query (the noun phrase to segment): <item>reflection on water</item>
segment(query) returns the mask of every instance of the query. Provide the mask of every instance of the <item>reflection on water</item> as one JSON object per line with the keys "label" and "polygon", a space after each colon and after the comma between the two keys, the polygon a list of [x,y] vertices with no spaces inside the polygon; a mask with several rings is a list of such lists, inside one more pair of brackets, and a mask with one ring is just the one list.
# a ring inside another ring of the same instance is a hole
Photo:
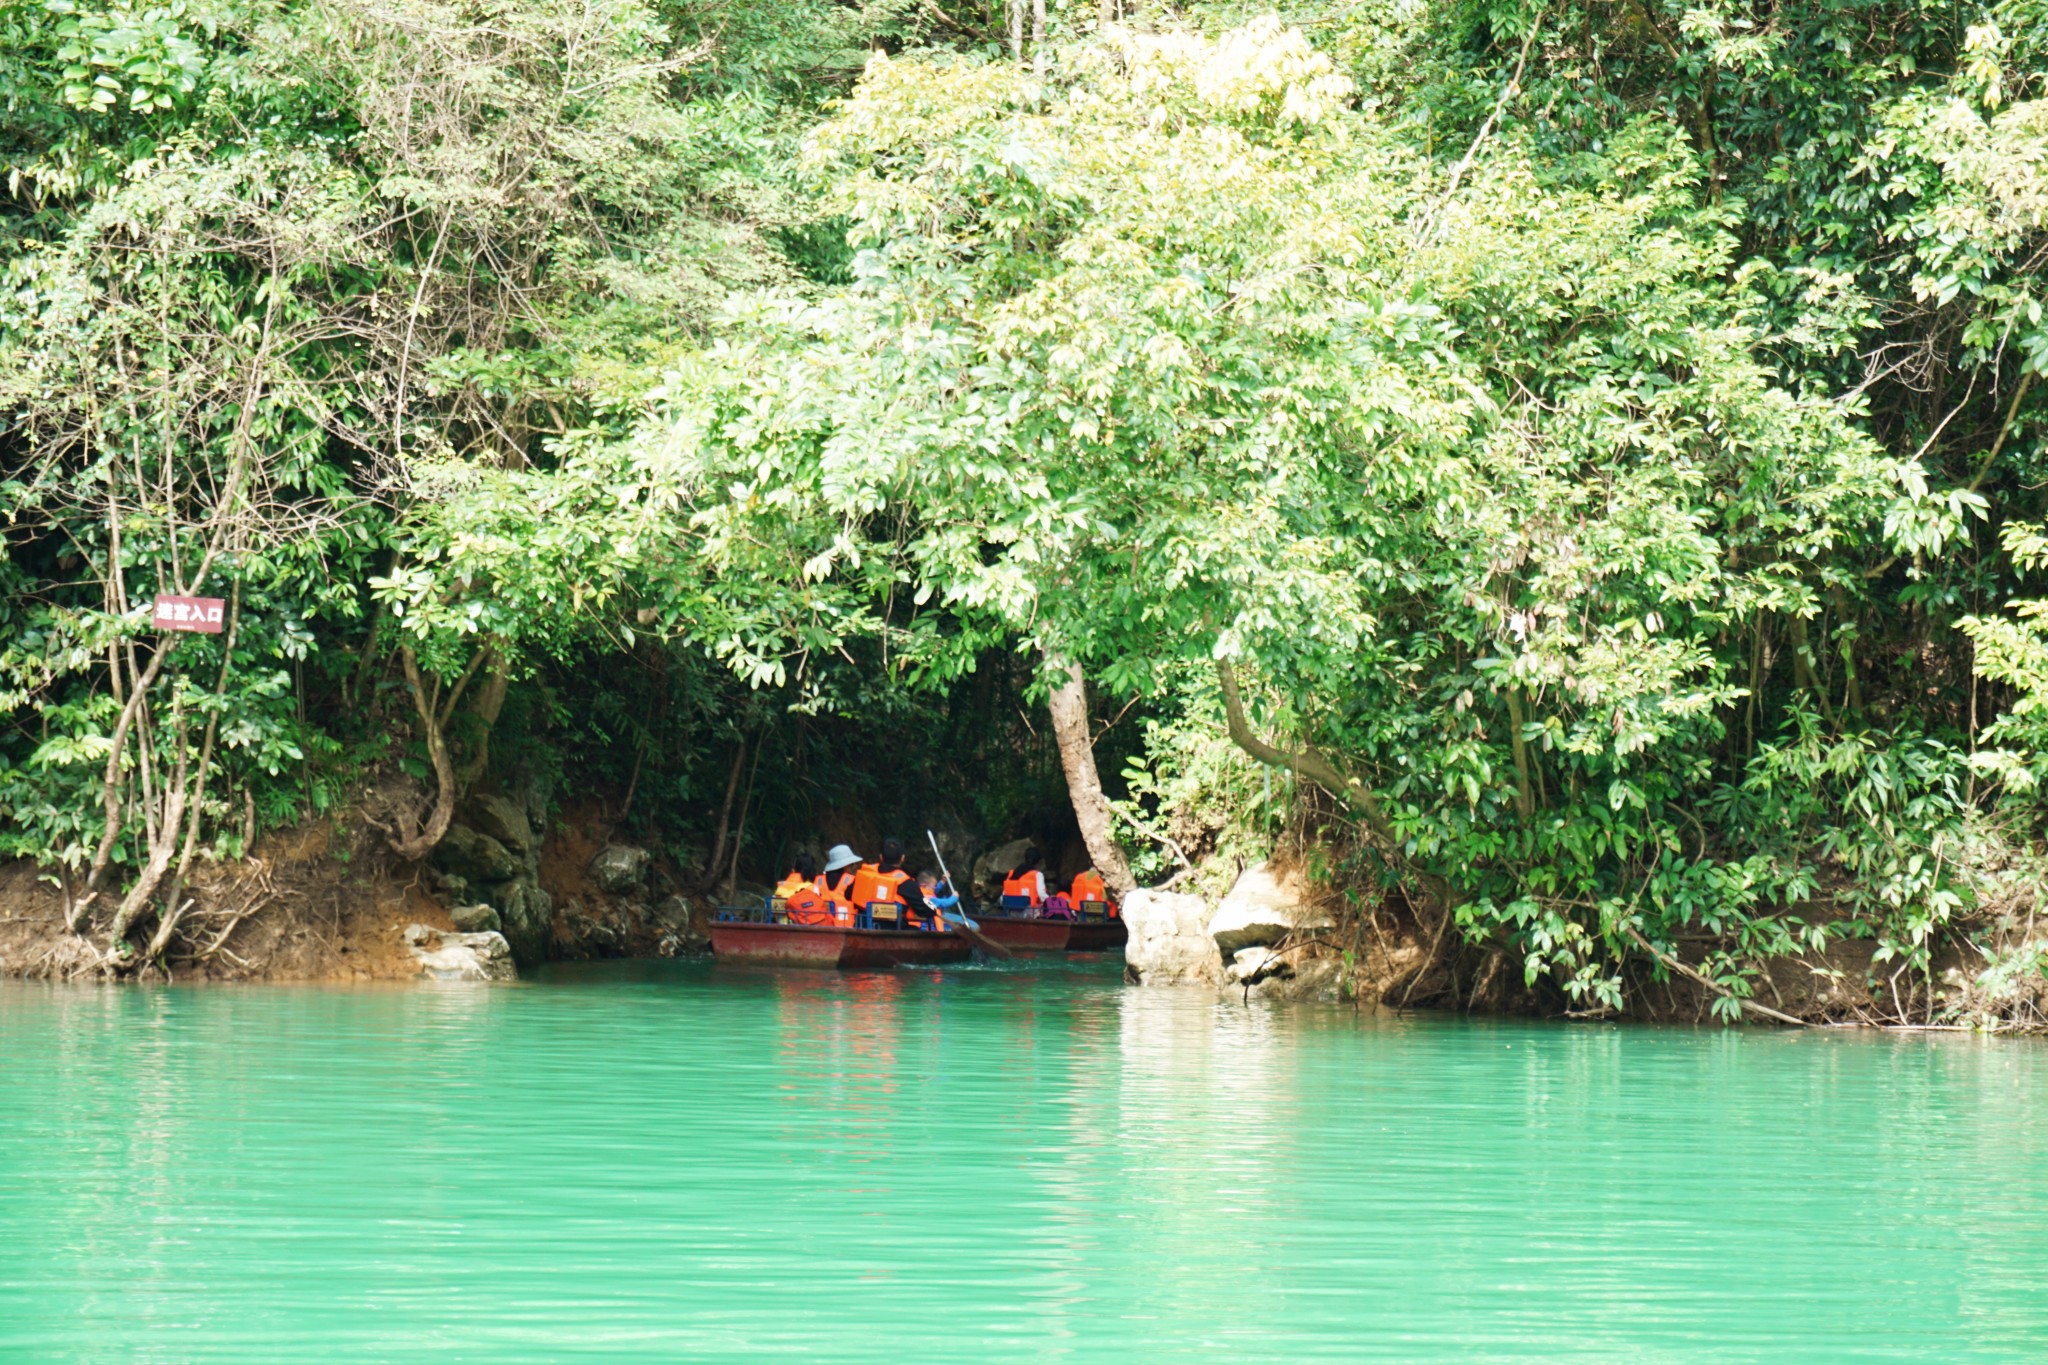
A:
{"label": "reflection on water", "polygon": [[2048,1355],[2048,1050],[2029,1042],[1359,1019],[1342,1010],[1245,1007],[1195,992],[1122,989],[1112,963],[850,976],[641,963],[565,968],[519,988],[116,990],[0,987],[0,1361],[565,1360],[1132,1361],[1337,1359],[1519,1361],[2039,1360]]}

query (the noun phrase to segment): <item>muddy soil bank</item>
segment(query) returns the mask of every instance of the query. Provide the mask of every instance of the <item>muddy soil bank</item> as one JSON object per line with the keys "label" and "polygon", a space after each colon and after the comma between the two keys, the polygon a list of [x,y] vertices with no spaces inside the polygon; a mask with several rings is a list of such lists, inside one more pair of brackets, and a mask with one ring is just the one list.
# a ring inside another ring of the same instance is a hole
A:
{"label": "muddy soil bank", "polygon": [[[391,853],[382,835],[359,811],[263,836],[249,857],[232,863],[200,863],[189,881],[187,906],[161,959],[126,975],[180,981],[344,981],[408,979],[420,974],[420,963],[405,942],[405,930],[415,923],[446,932],[458,928],[450,912],[476,898],[463,881],[434,863],[404,863]],[[548,907],[537,941],[524,945],[526,966],[545,960],[672,953],[690,946],[703,897],[678,896],[676,874],[648,857],[631,885],[611,893],[592,879],[593,862],[614,843],[600,802],[551,819],[531,858]],[[56,980],[110,976],[102,941],[68,929],[65,896],[55,874],[24,862],[0,864],[0,976]]]}

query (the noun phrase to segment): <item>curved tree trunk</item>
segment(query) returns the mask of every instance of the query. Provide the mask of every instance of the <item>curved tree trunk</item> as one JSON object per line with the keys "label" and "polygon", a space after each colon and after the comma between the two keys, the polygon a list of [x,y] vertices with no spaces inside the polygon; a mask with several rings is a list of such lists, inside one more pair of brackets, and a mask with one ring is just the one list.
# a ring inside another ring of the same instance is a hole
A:
{"label": "curved tree trunk", "polygon": [[435,776],[435,800],[422,824],[414,816],[403,817],[403,823],[397,830],[387,830],[387,843],[400,858],[410,862],[424,858],[440,841],[451,823],[457,794],[458,777],[448,751],[443,727],[421,676],[416,655],[409,645],[399,650],[407,686],[421,720],[422,730]]}
{"label": "curved tree trunk", "polygon": [[1135,879],[1112,831],[1112,813],[1101,786],[1091,738],[1085,682],[1079,665],[1066,665],[1065,678],[1049,697],[1049,709],[1074,812],[1094,865],[1111,892],[1121,899],[1135,888]]}
{"label": "curved tree trunk", "polygon": [[[1402,845],[1373,792],[1356,777],[1349,774],[1314,749],[1287,750],[1263,740],[1253,732],[1245,713],[1234,668],[1228,661],[1218,659],[1216,667],[1228,732],[1236,746],[1262,763],[1288,769],[1323,788],[1348,807],[1391,857],[1398,857]],[[1444,923],[1464,897],[1445,878],[1410,864],[1413,873],[1433,898]]]}

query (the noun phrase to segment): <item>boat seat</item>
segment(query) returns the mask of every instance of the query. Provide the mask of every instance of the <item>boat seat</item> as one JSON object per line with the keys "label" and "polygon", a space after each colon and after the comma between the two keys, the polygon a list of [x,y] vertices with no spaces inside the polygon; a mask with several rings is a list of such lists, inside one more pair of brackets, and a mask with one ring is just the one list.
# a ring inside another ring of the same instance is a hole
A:
{"label": "boat seat", "polygon": [[892,902],[870,902],[865,909],[873,926],[877,928],[901,928],[901,912],[904,907]]}
{"label": "boat seat", "polygon": [[1005,895],[1000,898],[1000,905],[1003,911],[1010,914],[1023,914],[1028,912],[1030,908],[1030,901],[1028,896]]}
{"label": "boat seat", "polygon": [[1089,900],[1080,903],[1076,908],[1079,917],[1085,919],[1091,918],[1108,919],[1108,904],[1104,901]]}

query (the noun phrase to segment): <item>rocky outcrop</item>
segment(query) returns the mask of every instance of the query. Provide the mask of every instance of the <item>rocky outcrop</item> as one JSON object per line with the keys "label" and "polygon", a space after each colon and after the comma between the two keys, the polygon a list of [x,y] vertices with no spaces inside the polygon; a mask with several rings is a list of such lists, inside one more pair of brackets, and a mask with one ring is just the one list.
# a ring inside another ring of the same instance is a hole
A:
{"label": "rocky outcrop", "polygon": [[457,930],[466,933],[501,932],[502,920],[498,911],[487,903],[472,904],[455,906],[449,911],[451,920]]}
{"label": "rocky outcrop", "polygon": [[499,883],[514,879],[520,873],[522,861],[496,839],[465,823],[452,823],[431,855],[435,866],[447,873],[461,877],[471,885]]}
{"label": "rocky outcrop", "polygon": [[696,930],[691,906],[686,898],[679,894],[666,897],[654,907],[649,924],[656,935],[656,951],[660,956],[669,957],[709,950],[709,938]]}
{"label": "rocky outcrop", "polygon": [[522,858],[538,849],[525,807],[500,795],[485,795],[471,799],[467,813],[469,823],[478,832],[495,840],[515,857]]}
{"label": "rocky outcrop", "polygon": [[1129,935],[1125,950],[1127,979],[1140,985],[1219,984],[1223,981],[1223,960],[1208,932],[1209,908],[1199,896],[1141,889],[1126,898],[1122,911]]}
{"label": "rocky outcrop", "polygon": [[671,888],[646,849],[623,843],[608,843],[590,857],[576,891],[568,896],[555,920],[555,953],[567,958],[597,958],[654,954],[671,956],[709,946],[702,937],[692,932],[692,907],[683,896],[662,893]]}
{"label": "rocky outcrop", "polygon": [[[1341,961],[1331,956],[1301,957],[1275,954],[1252,977],[1224,987],[1225,996],[1240,996],[1247,1001],[1260,1000],[1279,1003],[1315,1002],[1332,1003],[1342,998],[1343,972]],[[1267,949],[1250,949],[1246,952],[1263,952]]]}
{"label": "rocky outcrop", "polygon": [[647,850],[632,845],[612,844],[599,850],[589,865],[588,874],[593,884],[611,896],[627,894],[639,888],[645,877],[651,860]]}
{"label": "rocky outcrop", "polygon": [[[553,932],[553,900],[539,884],[539,847],[529,805],[503,796],[489,794],[472,797],[430,858],[440,896],[468,912],[480,906],[495,912],[498,921],[487,929],[501,932],[518,961],[532,965],[546,959]],[[471,918],[481,924],[484,917],[472,914]]]}
{"label": "rocky outcrop", "polygon": [[1229,955],[1250,946],[1269,946],[1335,928],[1329,913],[1313,905],[1299,875],[1278,873],[1265,861],[1244,870],[1209,921],[1206,929],[1221,954]]}
{"label": "rocky outcrop", "polygon": [[1287,964],[1282,955],[1265,946],[1251,946],[1236,950],[1226,971],[1226,980],[1243,984],[1251,984],[1270,974],[1276,974],[1287,970]]}
{"label": "rocky outcrop", "polygon": [[530,876],[523,876],[501,888],[499,898],[494,901],[503,918],[505,932],[520,960],[529,963],[544,960],[553,926],[553,898],[538,883],[537,866]]}
{"label": "rocky outcrop", "polygon": [[404,939],[423,976],[442,981],[507,981],[516,979],[517,974],[510,945],[498,932],[445,932],[418,923],[405,928]]}
{"label": "rocky outcrop", "polygon": [[971,880],[974,896],[986,902],[992,902],[1000,893],[1002,884],[1008,873],[1021,862],[1026,851],[1033,846],[1030,839],[1017,839],[991,850],[974,861]]}

